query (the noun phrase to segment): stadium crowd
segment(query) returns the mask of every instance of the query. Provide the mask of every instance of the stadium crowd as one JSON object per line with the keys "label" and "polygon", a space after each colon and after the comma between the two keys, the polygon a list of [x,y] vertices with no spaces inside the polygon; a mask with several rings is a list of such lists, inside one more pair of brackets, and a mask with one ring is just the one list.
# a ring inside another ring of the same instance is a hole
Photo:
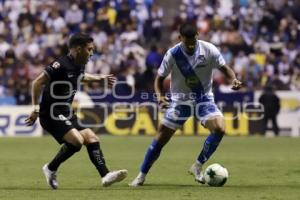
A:
{"label": "stadium crowd", "polygon": [[[291,0],[237,0],[221,1],[213,0],[209,1],[199,0],[182,0],[180,7],[180,15],[178,15],[174,24],[175,31],[178,21],[192,20],[197,24],[200,34],[200,38],[209,41],[219,46],[222,54],[229,65],[232,66],[237,75],[247,86],[248,90],[262,89],[265,85],[271,85],[278,90],[300,90],[300,53],[299,49],[300,39],[300,15],[299,11],[300,7],[300,2]],[[223,79],[216,74],[215,81],[219,84],[223,83]]]}
{"label": "stadium crowd", "polygon": [[[96,50],[86,69],[90,73],[115,74],[119,80],[127,82],[128,87],[134,87],[140,91],[153,91],[153,80],[157,69],[162,61],[165,50],[178,41],[178,25],[187,20],[194,21],[199,30],[199,38],[209,41],[218,46],[227,63],[232,66],[237,75],[246,85],[245,90],[254,90],[261,89],[267,85],[272,85],[278,90],[300,90],[300,53],[299,49],[300,41],[300,2],[289,0],[228,0],[224,1],[210,0],[183,0],[177,9],[176,17],[171,25],[164,23],[165,8],[160,7],[155,0],[135,0],[85,1],[81,0],[59,1],[50,0],[46,1],[28,0],[0,0],[0,104],[30,104],[30,85],[32,80],[49,64],[56,58],[67,52],[66,42],[71,34],[79,31],[88,33],[94,38]],[[221,75],[217,72],[214,79],[216,87],[225,84]],[[99,87],[96,83],[89,86],[89,90],[96,91]]]}

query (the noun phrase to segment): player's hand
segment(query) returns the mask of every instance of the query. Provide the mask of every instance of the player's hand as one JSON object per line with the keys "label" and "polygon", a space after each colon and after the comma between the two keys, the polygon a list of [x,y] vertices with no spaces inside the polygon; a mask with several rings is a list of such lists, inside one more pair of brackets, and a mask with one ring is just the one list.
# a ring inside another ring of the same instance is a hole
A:
{"label": "player's hand", "polygon": [[102,77],[101,77],[103,81],[107,83],[108,87],[110,87],[110,88],[116,83],[117,79],[113,74],[108,74],[110,75],[102,75]]}
{"label": "player's hand", "polygon": [[234,90],[239,90],[243,85],[243,83],[237,79],[235,79],[232,81],[232,85],[231,89]]}
{"label": "player's hand", "polygon": [[29,116],[29,117],[25,119],[25,122],[27,126],[32,126],[35,122],[37,119],[39,115],[39,113],[35,111],[33,111]]}
{"label": "player's hand", "polygon": [[164,111],[165,110],[168,108],[169,108],[170,104],[170,99],[167,97],[162,97],[158,99],[158,103],[160,107],[160,109]]}

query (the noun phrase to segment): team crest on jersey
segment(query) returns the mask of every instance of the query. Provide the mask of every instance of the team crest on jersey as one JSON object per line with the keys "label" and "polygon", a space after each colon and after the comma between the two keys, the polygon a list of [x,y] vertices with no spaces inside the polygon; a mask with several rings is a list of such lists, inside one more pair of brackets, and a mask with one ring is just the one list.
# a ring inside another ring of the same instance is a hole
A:
{"label": "team crest on jersey", "polygon": [[197,66],[195,67],[204,67],[206,64],[206,59],[204,55],[199,55],[197,58]]}
{"label": "team crest on jersey", "polygon": [[200,55],[197,57],[197,61],[200,63],[205,63],[206,61],[205,56],[204,55]]}

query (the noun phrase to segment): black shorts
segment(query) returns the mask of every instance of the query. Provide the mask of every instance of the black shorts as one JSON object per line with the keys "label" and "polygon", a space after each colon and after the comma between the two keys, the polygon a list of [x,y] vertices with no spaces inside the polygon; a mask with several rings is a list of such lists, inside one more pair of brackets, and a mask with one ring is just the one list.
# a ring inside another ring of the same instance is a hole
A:
{"label": "black shorts", "polygon": [[80,131],[84,129],[86,129],[86,127],[80,126],[77,116],[74,113],[72,116],[68,121],[67,117],[66,119],[63,114],[59,115],[58,119],[54,119],[49,115],[40,115],[39,118],[41,126],[55,138],[57,142],[61,144],[64,143],[63,138],[66,133],[70,130],[74,128]]}

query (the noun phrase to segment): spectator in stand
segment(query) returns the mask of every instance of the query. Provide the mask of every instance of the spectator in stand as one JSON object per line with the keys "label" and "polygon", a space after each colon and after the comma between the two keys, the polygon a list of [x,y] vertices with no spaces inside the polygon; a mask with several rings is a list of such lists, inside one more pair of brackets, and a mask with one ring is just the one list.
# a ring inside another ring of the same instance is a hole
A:
{"label": "spectator in stand", "polygon": [[149,90],[150,91],[154,91],[153,84],[157,71],[163,59],[163,54],[161,49],[157,49],[159,48],[155,45],[152,45],[149,52],[146,57],[146,69],[143,75],[142,76],[138,76],[137,84],[135,85],[140,85],[141,87],[140,89],[145,91]]}
{"label": "spectator in stand", "polygon": [[156,4],[153,4],[151,10],[150,18],[152,23],[151,24],[152,31],[151,34],[152,38],[154,38],[156,42],[159,42],[161,40],[162,24],[162,20],[164,13],[162,8]]}
{"label": "spectator in stand", "polygon": [[79,30],[79,25],[83,20],[83,11],[80,9],[79,8],[77,4],[72,4],[70,9],[67,10],[65,16],[65,20],[69,27],[72,32],[75,32]]}
{"label": "spectator in stand", "polygon": [[84,6],[84,12],[83,21],[87,23],[89,26],[93,26],[95,21],[96,13],[96,9],[94,5],[94,2],[90,0],[91,1],[87,1],[83,6]]}
{"label": "spectator in stand", "polygon": [[125,29],[124,32],[120,34],[120,38],[121,40],[125,40],[130,43],[133,42],[137,41],[139,40],[139,36],[137,30],[135,26],[135,24],[131,23],[129,23],[125,25]]}
{"label": "spectator in stand", "polygon": [[54,10],[50,13],[50,17],[48,18],[47,18],[46,22],[46,26],[49,27],[53,28],[55,32],[61,32],[62,30],[66,25],[66,23],[62,16],[61,17],[58,11],[59,10]]}
{"label": "spectator in stand", "polygon": [[295,69],[294,73],[292,77],[291,84],[291,89],[295,91],[300,91],[300,69]]}
{"label": "spectator in stand", "polygon": [[227,64],[228,63],[230,66],[232,63],[233,56],[232,53],[229,49],[228,46],[225,45],[221,47],[221,53],[224,58]]}
{"label": "spectator in stand", "polygon": [[163,57],[163,53],[162,55],[160,51],[159,53],[158,47],[156,45],[152,45],[149,53],[147,54],[146,59],[146,67],[152,69],[157,69],[160,65],[162,61]]}
{"label": "spectator in stand", "polygon": [[0,57],[4,58],[2,57],[4,57],[7,50],[10,49],[11,45],[6,41],[5,35],[0,35]]}
{"label": "spectator in stand", "polygon": [[121,27],[124,29],[125,25],[131,22],[130,12],[131,14],[131,12],[129,4],[127,1],[122,1],[120,8],[120,10],[118,10],[117,15],[117,20]]}
{"label": "spectator in stand", "polygon": [[137,23],[137,31],[139,35],[143,42],[145,39],[143,33],[143,27],[145,23],[149,18],[150,17],[149,14],[148,10],[147,5],[143,3],[143,0],[138,0],[137,3],[136,9],[131,12],[131,16],[133,17],[133,21],[136,21]]}
{"label": "spectator in stand", "polygon": [[107,33],[107,34],[111,32],[112,30],[112,28],[109,22],[109,9],[108,5],[103,6],[105,7],[100,8],[97,12],[96,16],[96,20],[95,25],[99,27],[99,28]]}
{"label": "spectator in stand", "polygon": [[249,58],[246,56],[244,51],[239,51],[238,55],[236,56],[234,60],[234,64],[233,66],[235,73],[236,71],[237,78],[238,78],[244,82],[246,82],[245,79],[246,74],[245,74],[249,64]]}
{"label": "spectator in stand", "polygon": [[249,65],[248,65],[246,70],[247,70],[246,76],[247,84],[248,88],[257,89],[261,88],[260,87],[261,80],[262,74],[262,70],[260,65],[258,64],[257,63],[253,55],[252,57],[251,55],[250,60]]}

